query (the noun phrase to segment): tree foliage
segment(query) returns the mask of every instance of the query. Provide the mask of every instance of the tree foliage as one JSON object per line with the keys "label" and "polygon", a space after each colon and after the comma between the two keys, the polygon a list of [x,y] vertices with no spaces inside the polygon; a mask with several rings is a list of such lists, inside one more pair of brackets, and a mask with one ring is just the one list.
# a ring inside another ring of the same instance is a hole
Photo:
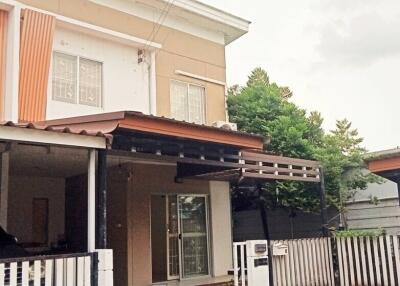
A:
{"label": "tree foliage", "polygon": [[[320,113],[315,111],[309,113],[288,100],[292,94],[289,88],[279,86],[275,83],[271,83],[266,72],[260,68],[256,68],[250,75],[246,85],[242,87],[237,85],[229,89],[228,106],[230,121],[237,123],[239,129],[243,131],[262,135],[269,139],[264,146],[266,150],[273,153],[291,157],[315,160],[319,160],[324,168],[328,203],[342,210],[344,202],[352,196],[356,190],[362,190],[366,188],[368,183],[379,181],[377,177],[363,171],[364,167],[363,157],[367,151],[361,146],[363,140],[359,135],[357,130],[352,128],[351,123],[345,119],[337,121],[335,130],[326,133],[322,127],[323,119]],[[297,182],[287,182],[281,183],[276,182],[264,184],[262,197],[270,205],[298,208],[309,211],[319,210],[319,190],[317,184],[313,184]]]}

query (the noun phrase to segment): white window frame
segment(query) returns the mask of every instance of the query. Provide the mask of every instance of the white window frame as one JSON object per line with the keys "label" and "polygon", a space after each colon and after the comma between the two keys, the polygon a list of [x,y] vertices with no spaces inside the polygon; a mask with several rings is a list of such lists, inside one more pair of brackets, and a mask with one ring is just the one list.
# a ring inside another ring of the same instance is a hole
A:
{"label": "white window frame", "polygon": [[[103,108],[104,90],[104,62],[99,60],[63,51],[57,50],[53,50],[52,52],[51,69],[52,67],[51,74],[51,85],[53,85],[54,60],[53,60],[55,52],[61,54],[68,56],[76,57],[77,61],[76,70],[77,68],[76,75],[76,97],[75,102],[71,102],[59,100],[54,98],[53,91],[53,86],[51,86],[50,93],[53,101],[82,106],[101,109]],[[79,92],[80,82],[80,60],[83,59],[96,62],[101,64],[101,79],[100,88],[101,92],[99,100],[99,104],[100,105],[96,106],[85,104],[80,103],[80,96]]]}
{"label": "white window frame", "polygon": [[[203,95],[203,99],[204,107],[203,105],[204,115],[203,114],[204,121],[200,123],[195,122],[197,123],[195,124],[206,124],[207,120],[207,104],[206,87],[205,85],[192,83],[174,79],[171,79],[169,88],[170,90],[170,111],[172,108],[172,103],[171,101],[172,97],[171,88],[173,83],[183,84],[186,85],[187,93],[186,103],[185,110],[185,118],[184,120],[188,122],[192,122],[189,117],[189,90],[190,86],[194,86],[202,88],[204,90]],[[171,112],[171,117],[173,117],[172,113]]]}

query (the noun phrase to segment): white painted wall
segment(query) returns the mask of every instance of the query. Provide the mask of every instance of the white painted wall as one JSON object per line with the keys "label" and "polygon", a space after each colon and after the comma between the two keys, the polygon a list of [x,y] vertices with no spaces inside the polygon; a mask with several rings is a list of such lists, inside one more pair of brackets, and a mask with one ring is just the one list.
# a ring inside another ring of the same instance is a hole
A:
{"label": "white painted wall", "polygon": [[51,81],[52,71],[50,70],[47,107],[46,114],[46,119],[52,119],[108,112],[126,110],[131,110],[149,113],[150,106],[149,89],[149,65],[145,62],[138,65],[137,58],[137,48],[128,45],[97,37],[84,33],[57,26],[54,39],[53,50],[79,56],[98,61],[103,63],[103,92],[102,107],[94,107],[76,104],[67,103],[53,100],[51,92]]}
{"label": "white painted wall", "polygon": [[213,253],[212,258],[213,271],[214,276],[220,276],[227,275],[227,271],[232,268],[232,239],[231,216],[230,191],[229,182],[210,181],[210,193],[211,215],[211,229],[212,249]]}
{"label": "white painted wall", "polygon": [[58,241],[58,236],[64,234],[65,208],[65,180],[62,178],[38,177],[17,176],[10,176],[9,180],[8,213],[8,232],[16,236],[20,242],[32,242],[32,204],[33,198],[49,198],[49,222],[48,226],[49,234],[49,243]]}

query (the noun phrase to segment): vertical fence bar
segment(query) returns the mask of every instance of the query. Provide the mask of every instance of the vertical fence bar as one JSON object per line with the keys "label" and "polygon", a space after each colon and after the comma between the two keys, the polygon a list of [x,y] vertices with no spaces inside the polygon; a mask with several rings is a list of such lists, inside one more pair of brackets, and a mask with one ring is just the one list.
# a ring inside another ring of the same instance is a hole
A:
{"label": "vertical fence bar", "polygon": [[346,247],[346,238],[341,238],[342,252],[343,263],[344,271],[344,282],[346,286],[350,285],[350,279],[348,269],[348,257],[347,255],[348,251]]}
{"label": "vertical fence bar", "polygon": [[337,251],[338,257],[339,271],[340,285],[343,286],[344,286],[344,266],[342,254],[342,245],[341,238],[336,238]]}
{"label": "vertical fence bar", "polygon": [[5,278],[5,265],[4,263],[0,263],[0,286],[4,286],[5,282],[4,284],[5,280],[4,282]]}
{"label": "vertical fence bar", "polygon": [[22,270],[21,276],[21,280],[22,286],[29,286],[29,261],[24,261],[23,263],[22,261],[22,266],[21,270]]}
{"label": "vertical fence bar", "polygon": [[395,262],[397,277],[397,282],[398,286],[400,286],[400,256],[399,251],[400,253],[399,245],[399,241],[398,243],[399,237],[400,236],[393,236],[393,246],[394,252]]}
{"label": "vertical fence bar", "polygon": [[382,271],[383,285],[388,285],[388,284],[387,265],[386,260],[385,242],[385,238],[384,236],[380,236],[379,239],[379,244],[381,261]]}
{"label": "vertical fence bar", "polygon": [[332,239],[330,238],[328,238],[328,251],[329,261],[330,283],[331,286],[335,285],[335,276],[333,262],[332,242]]}
{"label": "vertical fence bar", "polygon": [[328,275],[327,261],[326,248],[326,238],[321,238],[319,242],[320,243],[321,253],[321,259],[322,277],[322,281],[323,285],[327,285],[328,283],[327,275]]}
{"label": "vertical fence bar", "polygon": [[391,236],[387,235],[386,238],[387,253],[388,259],[388,265],[389,275],[390,285],[395,285],[394,273],[393,266],[393,256],[391,240]]}
{"label": "vertical fence bar", "polygon": [[45,286],[54,286],[52,285],[53,279],[53,266],[54,268],[53,260],[49,259],[45,261]]}
{"label": "vertical fence bar", "polygon": [[293,254],[294,252],[294,257],[295,273],[296,271],[295,278],[295,285],[301,285],[301,278],[300,267],[299,250],[299,240],[294,240],[293,244],[294,248]]}
{"label": "vertical fence bar", "polygon": [[11,263],[10,264],[10,270],[9,268],[10,274],[10,284],[8,285],[13,286],[17,286],[17,263],[15,262]]}
{"label": "vertical fence bar", "polygon": [[361,265],[362,269],[362,280],[364,285],[368,285],[367,269],[366,260],[365,246],[364,237],[361,237],[359,242],[360,244]]}
{"label": "vertical fence bar", "polygon": [[354,251],[354,255],[356,274],[356,281],[357,285],[361,285],[361,277],[360,260],[360,253],[358,245],[358,237],[354,237],[353,240]]}
{"label": "vertical fence bar", "polygon": [[347,245],[348,260],[349,264],[350,280],[350,285],[355,285],[354,269],[353,260],[353,254],[351,241],[354,239],[349,237],[346,239]]}
{"label": "vertical fence bar", "polygon": [[233,245],[233,250],[234,274],[234,286],[238,286],[239,284],[238,276],[239,272],[238,269],[238,260],[237,249],[237,245],[235,242]]}
{"label": "vertical fence bar", "polygon": [[[294,274],[291,271],[290,262],[291,256],[290,258],[290,253],[289,249],[288,250],[288,256],[287,254],[284,258],[285,264],[285,269],[286,277],[285,286],[291,284],[291,276]],[[289,248],[289,244],[287,242]]]}
{"label": "vertical fence bar", "polygon": [[370,282],[371,286],[375,286],[375,278],[373,264],[373,259],[371,247],[371,241],[370,237],[366,237],[367,252],[368,260],[368,271],[370,279]]}
{"label": "vertical fence bar", "polygon": [[310,273],[310,267],[313,268],[313,254],[312,243],[310,240],[306,239],[304,239],[303,241],[302,239],[303,247],[303,257],[305,272],[305,281],[309,281],[309,282],[313,283],[314,278],[313,275],[314,274],[313,272],[311,276]]}
{"label": "vertical fence bar", "polygon": [[295,241],[291,240],[288,242],[289,252],[289,260],[290,266],[291,278],[290,285],[296,285],[296,273],[294,265],[295,262],[294,257],[295,257],[294,250],[294,242]]}
{"label": "vertical fence bar", "polygon": [[373,241],[374,255],[374,260],[376,272],[376,281],[377,285],[383,285],[381,284],[382,282],[381,277],[381,273],[379,265],[379,261],[378,244],[378,240],[375,236],[372,240]]}
{"label": "vertical fence bar", "polygon": [[244,251],[245,247],[242,243],[240,246],[241,268],[240,266],[241,272],[241,285],[244,286],[246,285],[245,266],[245,258]]}
{"label": "vertical fence bar", "polygon": [[85,256],[84,259],[84,285],[87,286],[93,286],[92,282],[97,284],[97,281],[92,281],[92,277],[91,273],[93,270],[92,264],[94,264],[94,261],[92,261],[94,257],[95,256]]}
{"label": "vertical fence bar", "polygon": [[35,260],[34,263],[34,286],[40,286],[41,280],[41,261],[39,260]]}
{"label": "vertical fence bar", "polygon": [[55,286],[62,285],[63,285],[64,281],[63,279],[64,273],[64,265],[63,260],[61,257],[60,259],[56,259],[55,264]]}
{"label": "vertical fence bar", "polygon": [[300,264],[301,282],[302,284],[300,285],[304,285],[306,283],[305,276],[305,267],[304,263],[305,263],[304,257],[307,255],[305,250],[304,247],[304,240],[299,240],[299,250],[300,248],[299,255]]}

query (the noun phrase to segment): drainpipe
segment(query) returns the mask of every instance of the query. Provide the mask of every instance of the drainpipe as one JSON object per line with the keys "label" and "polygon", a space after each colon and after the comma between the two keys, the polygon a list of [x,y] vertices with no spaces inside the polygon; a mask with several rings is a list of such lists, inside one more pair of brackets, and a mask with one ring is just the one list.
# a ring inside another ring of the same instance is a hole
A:
{"label": "drainpipe", "polygon": [[156,58],[156,53],[154,50],[150,52],[150,63],[148,63],[148,80],[149,100],[149,114],[154,115],[158,114],[157,113],[156,106],[156,68],[155,64]]}

